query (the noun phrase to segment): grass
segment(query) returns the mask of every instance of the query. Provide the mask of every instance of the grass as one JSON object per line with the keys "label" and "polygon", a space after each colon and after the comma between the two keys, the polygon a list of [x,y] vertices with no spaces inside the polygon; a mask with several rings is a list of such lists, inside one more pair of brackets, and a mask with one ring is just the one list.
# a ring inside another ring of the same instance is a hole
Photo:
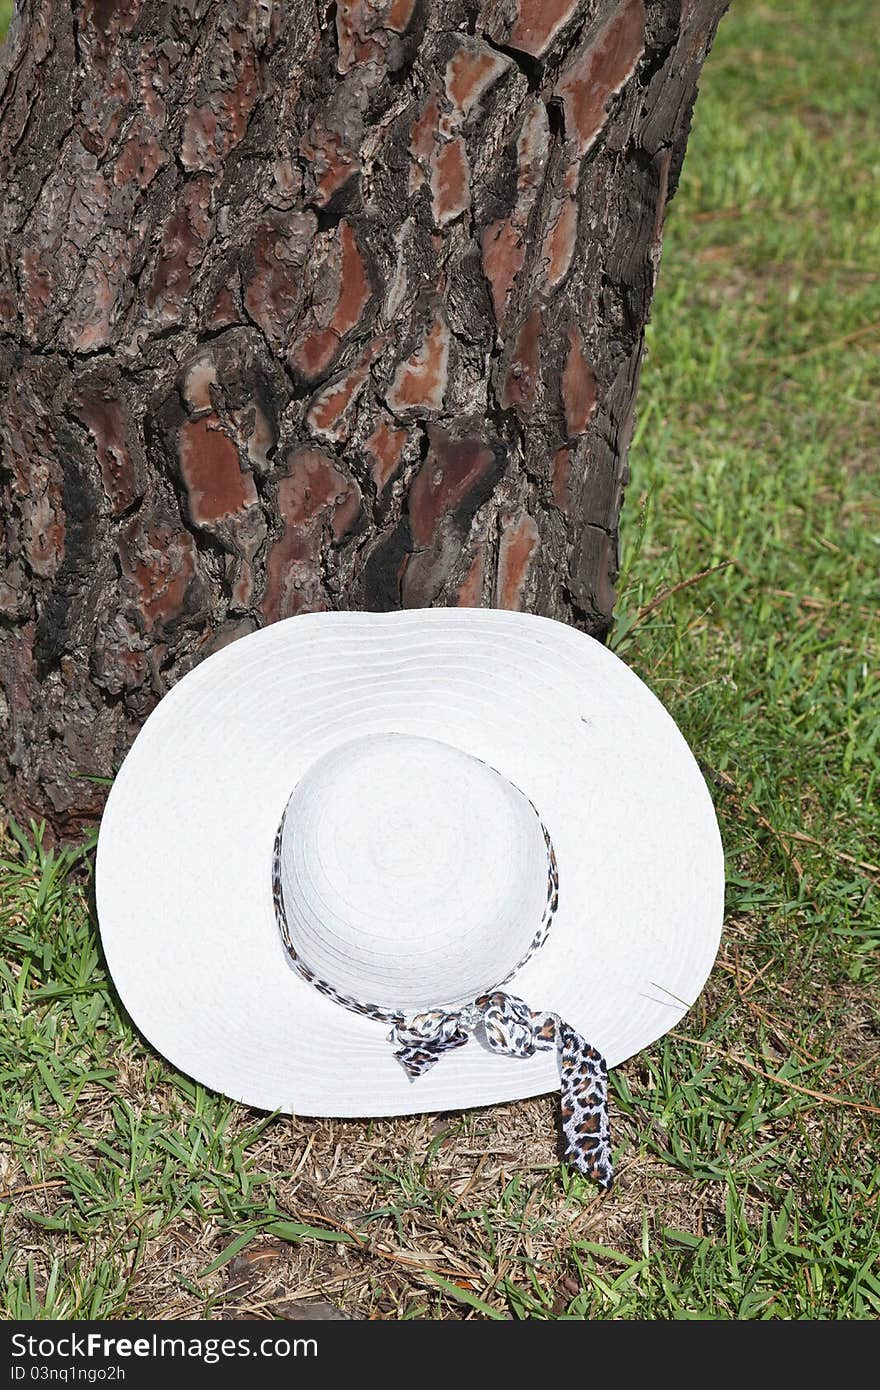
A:
{"label": "grass", "polygon": [[715,797],[727,853],[729,897],[722,951],[704,997],[676,1032],[613,1073],[619,1184],[606,1201],[555,1161],[552,1098],[459,1115],[354,1124],[263,1117],[215,1096],[173,1072],[134,1035],[108,984],[89,907],[89,851],[56,853],[32,836],[7,835],[0,872],[5,960],[0,969],[0,1279],[7,1317],[218,1316],[232,1307],[283,1317],[291,1300],[319,1296],[362,1318],[876,1318],[880,1311],[878,909],[878,664],[874,623],[880,520],[876,503],[880,316],[876,14],[870,1],[736,0],[707,68],[682,184],[670,216],[634,447],[615,647],[665,700],[698,754]]}

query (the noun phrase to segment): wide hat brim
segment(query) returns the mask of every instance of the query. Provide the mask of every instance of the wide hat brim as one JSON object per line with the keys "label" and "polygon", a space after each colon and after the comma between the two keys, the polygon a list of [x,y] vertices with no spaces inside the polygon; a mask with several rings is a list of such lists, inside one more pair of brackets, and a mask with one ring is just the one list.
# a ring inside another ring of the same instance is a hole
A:
{"label": "wide hat brim", "polygon": [[491,764],[533,800],[552,837],[560,869],[559,905],[548,940],[506,987],[536,1009],[550,1009],[564,1018],[616,1065],[672,1029],[697,998],[716,956],[723,915],[723,854],[712,802],[693,756],[669,714],[646,686],[602,644],[558,622],[525,614],[475,609],[429,609],[382,614],[318,612],[275,623],[211,656],[178,683],[147,719],[113,784],[102,822],[97,855],[97,904],[104,952],[120,998],[146,1039],[180,1071],[245,1105],[311,1116],[364,1117],[451,1110],[517,1099],[558,1089],[556,1056],[544,1051],[527,1060],[492,1053],[473,1039],[414,1082],[407,1077],[387,1041],[388,1026],[347,1010],[316,990],[289,967],[276,924],[270,878],[273,841],[286,802],[299,778],[323,753],[362,734],[397,732],[444,741]]}

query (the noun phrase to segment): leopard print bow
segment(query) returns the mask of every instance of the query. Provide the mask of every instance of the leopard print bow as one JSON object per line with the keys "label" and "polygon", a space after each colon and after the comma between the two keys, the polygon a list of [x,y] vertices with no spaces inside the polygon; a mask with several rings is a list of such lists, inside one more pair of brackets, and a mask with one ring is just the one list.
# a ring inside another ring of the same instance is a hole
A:
{"label": "leopard print bow", "polygon": [[500,990],[479,997],[474,1004],[457,1012],[434,1010],[410,1018],[395,1026],[389,1035],[398,1059],[413,1080],[430,1069],[444,1052],[463,1046],[477,1030],[491,1050],[525,1059],[540,1050],[556,1049],[561,1081],[562,1126],[567,1143],[565,1155],[579,1171],[596,1181],[602,1190],[608,1191],[614,1183],[607,1098],[607,1066],[602,1056],[580,1035],[555,1013],[531,1011],[523,1001]]}

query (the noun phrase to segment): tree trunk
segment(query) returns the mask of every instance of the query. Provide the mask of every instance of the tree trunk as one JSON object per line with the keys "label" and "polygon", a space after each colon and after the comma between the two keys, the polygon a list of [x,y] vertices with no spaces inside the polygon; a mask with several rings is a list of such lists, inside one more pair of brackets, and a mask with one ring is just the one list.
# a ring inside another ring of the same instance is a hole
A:
{"label": "tree trunk", "polygon": [[612,618],[618,525],[646,319],[657,273],[663,215],[680,173],[697,80],[726,0],[180,0],[21,0],[0,69],[2,484],[6,551],[0,575],[0,723],[6,808],[72,835],[101,809],[103,786],[161,693],[201,658],[267,622],[314,609],[481,605],[538,610],[603,637]]}

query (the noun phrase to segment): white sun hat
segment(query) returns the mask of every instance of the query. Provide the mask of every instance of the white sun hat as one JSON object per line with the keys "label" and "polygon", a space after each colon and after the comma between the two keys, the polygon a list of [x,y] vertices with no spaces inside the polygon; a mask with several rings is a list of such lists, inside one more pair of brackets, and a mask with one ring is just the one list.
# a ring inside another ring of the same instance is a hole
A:
{"label": "white sun hat", "polygon": [[365,1117],[452,1110],[517,1099],[561,1088],[567,1153],[586,1172],[611,1185],[604,1072],[675,1027],[698,996],[716,955],[723,914],[723,855],[712,803],[696,762],[668,713],[644,684],[602,644],[556,621],[508,611],[442,608],[381,614],[318,612],[278,622],[212,655],[178,683],[149,716],[113,784],[101,825],[97,859],[97,905],[106,960],[122,1000],[144,1037],[180,1071],[251,1107],[310,1116]]}

